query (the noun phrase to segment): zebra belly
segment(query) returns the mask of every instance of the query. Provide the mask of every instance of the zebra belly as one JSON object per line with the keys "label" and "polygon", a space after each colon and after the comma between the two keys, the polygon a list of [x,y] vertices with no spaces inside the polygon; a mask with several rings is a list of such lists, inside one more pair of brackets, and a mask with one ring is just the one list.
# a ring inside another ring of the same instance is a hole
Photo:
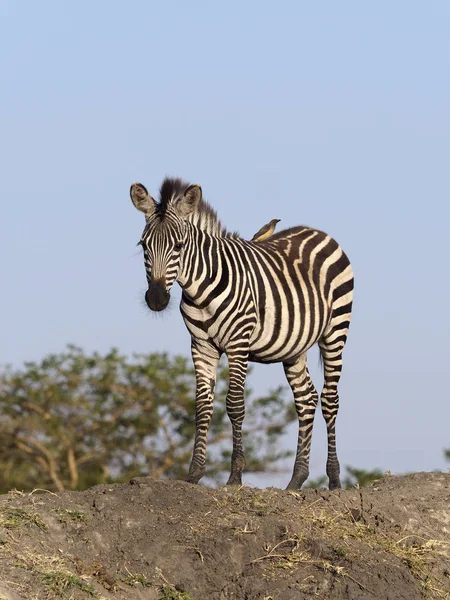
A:
{"label": "zebra belly", "polygon": [[[254,317],[254,324],[249,338],[243,338],[243,347],[248,345],[250,362],[269,363],[288,361],[294,361],[318,341],[322,335],[329,321],[330,313],[326,308],[321,315],[317,312],[314,316],[308,315],[301,315],[296,310],[294,319],[285,314],[274,311],[267,311],[264,315],[264,321],[259,320],[255,310]],[[212,319],[210,313],[195,307],[188,307],[182,303],[180,308],[187,328],[194,339],[207,341],[226,353],[228,344],[233,341],[233,347],[236,348],[236,341],[242,336],[242,322],[237,317],[230,328],[229,321],[225,318],[225,325],[216,314]],[[249,316],[247,312],[247,325]]]}
{"label": "zebra belly", "polygon": [[304,353],[313,345],[317,342],[317,339],[313,339],[309,344],[297,343],[299,344],[290,344],[286,347],[282,347],[277,349],[265,350],[252,349],[250,346],[249,361],[253,362],[266,364],[271,363],[288,361],[293,362]]}

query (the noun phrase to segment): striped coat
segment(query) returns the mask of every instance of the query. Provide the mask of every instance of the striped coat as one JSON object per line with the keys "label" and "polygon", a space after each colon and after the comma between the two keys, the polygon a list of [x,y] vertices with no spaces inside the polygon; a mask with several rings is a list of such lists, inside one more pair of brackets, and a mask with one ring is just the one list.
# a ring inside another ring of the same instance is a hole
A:
{"label": "striped coat", "polygon": [[141,183],[131,186],[131,200],[146,217],[146,226],[141,238],[148,284],[145,298],[150,310],[163,310],[168,304],[171,286],[177,281],[182,288],[181,312],[192,339],[192,353],[197,379],[196,404],[196,434],[189,481],[197,482],[205,472],[206,438],[212,411],[216,368],[222,352],[228,355],[230,374],[227,407],[233,430],[233,452],[229,484],[240,484],[245,462],[242,440],[242,425],[245,413],[244,388],[248,362],[282,362],[293,393],[299,421],[299,433],[295,465],[289,488],[299,488],[308,477],[312,427],[318,396],[307,369],[306,351],[318,342],[324,365],[324,385],[321,396],[322,411],[327,425],[328,439],[327,472],[331,489],[340,486],[338,457],[336,453],[335,424],[339,401],[337,387],[342,369],[342,351],[346,340],[352,307],[353,275],[349,260],[336,241],[323,232],[302,226],[282,231],[261,242],[248,241],[226,231],[211,208],[202,198],[201,188],[176,179],[166,179],[161,187],[159,203],[155,201]]}

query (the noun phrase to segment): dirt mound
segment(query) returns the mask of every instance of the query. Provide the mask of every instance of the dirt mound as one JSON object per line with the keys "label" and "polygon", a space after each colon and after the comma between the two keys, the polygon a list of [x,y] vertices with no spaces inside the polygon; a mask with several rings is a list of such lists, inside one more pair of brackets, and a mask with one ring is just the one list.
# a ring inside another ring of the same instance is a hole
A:
{"label": "dirt mound", "polygon": [[86,598],[166,600],[284,600],[309,598],[344,599],[389,599],[450,598],[450,473],[422,473],[401,477],[387,476],[370,488],[361,490],[305,490],[290,492],[273,489],[232,488],[210,489],[177,481],[137,479],[126,485],[97,486],[84,492],[51,493],[38,490],[31,494],[11,493],[0,498],[0,600],[63,598]]}

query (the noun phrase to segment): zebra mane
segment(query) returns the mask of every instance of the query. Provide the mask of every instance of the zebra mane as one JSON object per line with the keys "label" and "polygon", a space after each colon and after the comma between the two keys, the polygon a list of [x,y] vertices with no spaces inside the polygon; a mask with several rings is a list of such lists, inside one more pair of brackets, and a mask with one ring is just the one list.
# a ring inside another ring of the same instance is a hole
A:
{"label": "zebra mane", "polygon": [[[198,207],[192,214],[187,217],[187,220],[202,230],[214,235],[223,236],[228,236],[230,235],[218,219],[216,211],[212,208],[206,200],[202,199]],[[166,213],[177,199],[183,196],[190,184],[190,183],[178,178],[172,178],[166,177],[161,185],[159,195],[160,198],[157,211],[163,219]]]}

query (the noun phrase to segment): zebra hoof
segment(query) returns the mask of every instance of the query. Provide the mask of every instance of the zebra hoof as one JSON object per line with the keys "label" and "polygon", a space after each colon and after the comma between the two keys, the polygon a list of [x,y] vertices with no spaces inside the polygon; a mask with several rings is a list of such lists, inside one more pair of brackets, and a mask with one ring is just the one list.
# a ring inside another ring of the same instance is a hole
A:
{"label": "zebra hoof", "polygon": [[234,486],[234,485],[238,486],[242,485],[242,478],[240,474],[239,475],[235,475],[231,474],[226,484],[228,486]]}
{"label": "zebra hoof", "polygon": [[287,487],[286,486],[286,490],[299,490],[307,479],[309,475],[309,473],[305,473],[307,474],[297,475],[292,477]]}
{"label": "zebra hoof", "polygon": [[342,488],[340,480],[339,479],[336,481],[330,481],[329,484],[329,490],[341,489]]}
{"label": "zebra hoof", "polygon": [[197,484],[199,481],[203,476],[205,472],[205,469],[198,468],[190,472],[186,480],[189,483],[193,484]]}

